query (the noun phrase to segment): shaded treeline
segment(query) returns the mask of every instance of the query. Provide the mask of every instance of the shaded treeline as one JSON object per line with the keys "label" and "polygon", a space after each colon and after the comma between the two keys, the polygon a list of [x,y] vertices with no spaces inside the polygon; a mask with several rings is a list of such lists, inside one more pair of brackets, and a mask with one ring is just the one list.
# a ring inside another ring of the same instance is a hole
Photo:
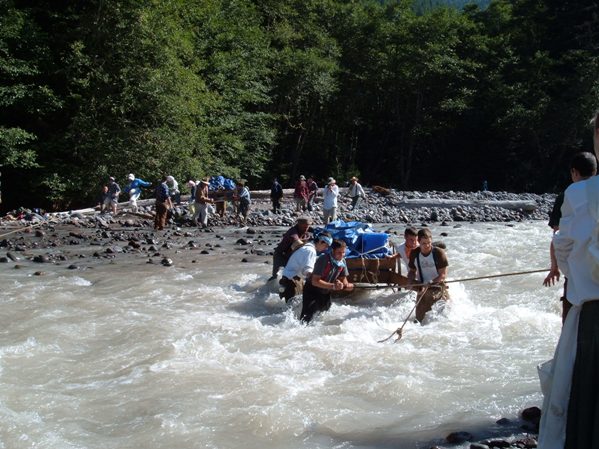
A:
{"label": "shaded treeline", "polygon": [[493,190],[546,191],[564,188],[568,162],[572,153],[591,148],[588,119],[599,104],[599,7],[594,0],[498,0],[481,9],[473,5],[463,9],[414,7],[411,1],[289,0],[183,0],[161,1],[125,0],[0,0],[0,155],[4,209],[17,205],[70,207],[94,201],[102,181],[112,174],[122,183],[129,171],[150,181],[167,172],[181,181],[217,174],[248,179],[252,188],[266,188],[272,176],[279,176],[288,187],[299,173],[342,179],[358,174],[365,184],[379,184],[407,189],[479,189],[484,179]]}

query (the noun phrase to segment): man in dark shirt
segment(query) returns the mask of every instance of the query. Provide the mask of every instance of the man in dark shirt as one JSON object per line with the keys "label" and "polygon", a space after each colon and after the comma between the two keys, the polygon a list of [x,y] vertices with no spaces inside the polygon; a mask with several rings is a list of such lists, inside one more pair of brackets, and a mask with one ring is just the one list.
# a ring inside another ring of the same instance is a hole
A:
{"label": "man in dark shirt", "polygon": [[330,249],[330,253],[323,254],[316,261],[311,275],[308,279],[303,290],[302,301],[302,308],[300,320],[306,324],[310,322],[316,312],[329,310],[331,303],[331,291],[353,291],[354,285],[348,281],[348,270],[345,261],[346,242],[339,240],[333,240]]}
{"label": "man in dark shirt", "polygon": [[156,200],[156,211],[154,227],[155,230],[163,230],[166,224],[167,215],[169,209],[173,207],[171,199],[169,195],[169,188],[167,184],[167,178],[165,175],[158,184],[155,190]]}
{"label": "man in dark shirt", "polygon": [[298,240],[308,242],[312,236],[309,230],[312,220],[308,217],[301,217],[297,219],[297,223],[284,234],[281,241],[275,249],[273,256],[273,262],[272,275],[269,279],[269,281],[276,279],[278,274],[279,268],[285,266],[292,252],[291,248],[293,243]]}

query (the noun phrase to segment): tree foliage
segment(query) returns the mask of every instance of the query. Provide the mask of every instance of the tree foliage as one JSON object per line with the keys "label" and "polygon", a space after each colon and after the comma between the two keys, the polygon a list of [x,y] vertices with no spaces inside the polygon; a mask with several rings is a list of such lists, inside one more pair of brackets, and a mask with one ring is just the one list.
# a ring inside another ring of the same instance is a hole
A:
{"label": "tree foliage", "polygon": [[169,173],[181,180],[219,174],[248,179],[252,188],[265,187],[274,175],[289,183],[301,173],[319,178],[359,175],[363,181],[412,189],[477,189],[485,178],[493,189],[544,191],[563,188],[567,173],[562,169],[574,152],[591,148],[587,120],[598,103],[599,7],[592,1],[495,0],[488,2],[289,0],[178,0],[170,2],[131,0],[91,0],[84,2],[0,0],[0,155],[6,208],[20,204],[63,207],[89,203],[109,174],[122,181],[129,172],[150,180]]}

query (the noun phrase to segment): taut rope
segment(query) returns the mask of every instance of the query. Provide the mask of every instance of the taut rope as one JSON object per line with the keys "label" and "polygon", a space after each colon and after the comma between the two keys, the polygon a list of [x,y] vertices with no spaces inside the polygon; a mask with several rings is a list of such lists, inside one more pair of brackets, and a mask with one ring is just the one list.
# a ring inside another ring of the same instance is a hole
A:
{"label": "taut rope", "polygon": [[[379,344],[387,341],[397,334],[396,343],[403,337],[403,329],[422,298],[430,286],[435,284],[412,284],[408,286],[408,288],[415,287],[424,287],[422,291],[418,293],[416,303],[406,318],[402,325],[386,338],[378,341]],[[545,272],[549,270],[543,269],[541,270],[532,270],[520,272],[515,272],[502,274],[490,275],[468,278],[445,281],[443,283],[453,283],[494,278],[511,276]],[[383,288],[386,286],[372,286],[376,288]],[[368,288],[368,286],[361,287],[357,286],[354,288]],[[392,288],[391,286],[386,288]]]}
{"label": "taut rope", "polygon": [[[529,274],[546,272],[550,269],[536,269],[538,270],[533,270],[518,272],[505,273],[501,274],[489,275],[467,278],[458,279],[443,281],[444,284],[462,282],[495,278]],[[376,289],[397,288],[397,285],[357,285],[353,288],[362,289]],[[418,287],[424,287],[431,284],[411,284],[404,286],[401,286],[407,288]]]}

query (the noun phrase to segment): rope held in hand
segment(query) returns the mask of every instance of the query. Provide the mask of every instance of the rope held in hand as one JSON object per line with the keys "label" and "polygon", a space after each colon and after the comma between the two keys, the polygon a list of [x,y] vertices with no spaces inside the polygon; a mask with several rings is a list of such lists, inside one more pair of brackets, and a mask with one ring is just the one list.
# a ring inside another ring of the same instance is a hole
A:
{"label": "rope held in hand", "polygon": [[[403,329],[422,298],[428,289],[433,284],[412,284],[407,288],[416,287],[424,287],[422,291],[418,293],[417,299],[414,306],[406,318],[402,325],[386,338],[378,341],[379,344],[387,341],[397,334],[396,343],[403,337]],[[449,283],[462,282],[485,279],[520,275],[544,272],[548,271],[544,269],[542,270],[533,270],[521,272],[517,272],[493,275],[475,277],[446,281],[443,283]],[[356,287],[354,288],[369,288],[367,287]]]}
{"label": "rope held in hand", "polygon": [[[465,282],[470,281],[504,277],[521,275],[537,273],[547,272],[549,269],[538,269],[536,270],[532,270],[520,272],[516,272],[482,276],[467,278],[457,279],[444,281],[442,282],[446,284],[450,283]],[[355,289],[378,289],[397,288],[397,285],[392,285],[355,285]],[[423,287],[430,284],[410,284],[402,287],[404,288]]]}

